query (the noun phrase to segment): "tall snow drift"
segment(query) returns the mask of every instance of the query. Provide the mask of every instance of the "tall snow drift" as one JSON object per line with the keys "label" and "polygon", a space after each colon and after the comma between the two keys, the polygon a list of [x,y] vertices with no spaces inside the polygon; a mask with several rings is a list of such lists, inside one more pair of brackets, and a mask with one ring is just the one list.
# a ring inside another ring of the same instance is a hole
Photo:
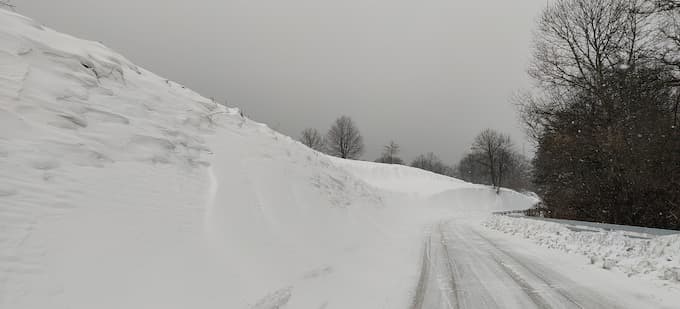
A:
{"label": "tall snow drift", "polygon": [[[408,168],[334,160],[239,114],[238,110],[223,107],[174,82],[150,73],[99,43],[82,40],[53,31],[26,17],[0,9],[0,308],[329,308],[407,308],[418,277],[418,261],[425,226],[461,209],[521,208],[532,203],[531,199],[496,197],[486,188]],[[472,189],[463,195],[454,193],[463,188]],[[455,198],[459,206],[448,207]]]}

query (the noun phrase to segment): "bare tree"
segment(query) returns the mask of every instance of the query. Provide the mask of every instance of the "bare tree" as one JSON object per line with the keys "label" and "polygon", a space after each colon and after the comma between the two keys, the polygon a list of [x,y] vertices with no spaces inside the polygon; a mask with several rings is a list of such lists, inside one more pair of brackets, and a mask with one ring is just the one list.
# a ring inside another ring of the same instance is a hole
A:
{"label": "bare tree", "polygon": [[587,103],[593,112],[598,109],[610,110],[615,103],[607,97],[606,79],[609,72],[634,66],[647,57],[656,46],[652,43],[655,37],[649,33],[654,26],[648,14],[638,14],[642,5],[642,0],[558,0],[546,9],[539,19],[535,40],[534,59],[529,71],[530,75],[544,88],[553,89],[575,88],[585,92],[592,98]]}
{"label": "bare tree", "polygon": [[672,0],[648,0],[651,4],[646,13],[658,18],[658,26],[659,38],[664,44],[658,44],[656,57],[664,64],[670,66],[675,70],[672,85],[676,87],[680,86],[680,1]]}
{"label": "bare tree", "polygon": [[498,173],[497,180],[497,192],[500,192],[500,187],[504,185],[504,181],[509,173],[515,168],[516,162],[515,163],[516,158],[515,154],[512,150],[509,138],[507,138],[508,144],[500,148],[498,152],[498,160],[497,158],[498,165],[497,169]]}
{"label": "bare tree", "polygon": [[523,119],[538,145],[531,172],[536,191],[550,211],[548,215],[561,218],[671,228],[680,227],[680,195],[677,188],[680,183],[680,132],[678,128],[678,112],[680,101],[680,0],[556,0],[549,4],[539,20],[535,38],[536,43],[530,73],[537,83],[537,93],[518,98]]}
{"label": "bare tree", "polygon": [[[503,149],[499,155],[500,159],[497,168],[499,183],[504,187],[519,191],[524,191],[533,189],[531,181],[533,169],[530,160],[512,149]],[[491,171],[488,167],[486,154],[481,152],[471,152],[461,159],[456,168],[456,176],[463,180],[476,183],[491,185],[490,178]]]}
{"label": "bare tree", "polygon": [[312,149],[322,152],[325,150],[325,143],[324,139],[320,133],[316,129],[310,128],[306,128],[308,129],[303,130],[301,134],[300,142]]}
{"label": "bare tree", "polygon": [[403,160],[397,156],[400,151],[400,146],[391,140],[389,144],[384,146],[384,150],[380,158],[375,161],[381,163],[396,164],[403,164]]}
{"label": "bare tree", "polygon": [[434,173],[451,176],[449,175],[452,174],[452,169],[447,166],[443,163],[439,157],[431,152],[426,154],[417,156],[410,165],[414,167],[433,172]]}
{"label": "bare tree", "polygon": [[479,134],[475,139],[472,146],[473,151],[482,154],[480,163],[488,169],[489,180],[491,184],[499,190],[502,185],[502,177],[510,164],[512,143],[509,137],[496,131],[490,129],[486,129]]}
{"label": "bare tree", "polygon": [[488,180],[490,179],[489,172],[488,168],[481,163],[485,158],[484,154],[477,152],[471,152],[463,157],[459,162],[457,166],[457,174],[460,179],[474,183],[490,185],[493,184]]}
{"label": "bare tree", "polygon": [[384,146],[384,153],[386,156],[391,158],[394,157],[398,154],[400,150],[400,146],[393,141],[390,141],[390,142],[388,145]]}
{"label": "bare tree", "polygon": [[672,68],[673,72],[669,85],[675,88],[675,101],[672,109],[674,120],[673,125],[677,128],[680,124],[680,28],[680,0],[646,0],[647,6],[642,14],[648,14],[659,18],[658,31],[663,44],[658,44],[658,53],[655,55],[660,62]]}
{"label": "bare tree", "polygon": [[329,154],[342,158],[355,159],[361,156],[364,151],[364,146],[363,139],[357,127],[351,118],[347,116],[343,116],[335,120],[335,122],[326,135],[327,150]]}

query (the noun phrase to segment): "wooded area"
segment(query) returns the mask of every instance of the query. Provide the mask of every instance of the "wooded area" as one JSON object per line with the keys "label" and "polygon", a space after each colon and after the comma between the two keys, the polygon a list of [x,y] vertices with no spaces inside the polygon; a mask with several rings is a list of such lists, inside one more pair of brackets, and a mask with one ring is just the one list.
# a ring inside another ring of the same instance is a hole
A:
{"label": "wooded area", "polygon": [[534,183],[551,217],[664,228],[680,228],[680,134],[678,130],[678,105],[680,101],[680,10],[677,1],[597,0],[559,0],[548,6],[539,19],[530,74],[537,84],[538,91],[518,97],[519,107],[530,136],[536,140],[537,151],[534,161]]}

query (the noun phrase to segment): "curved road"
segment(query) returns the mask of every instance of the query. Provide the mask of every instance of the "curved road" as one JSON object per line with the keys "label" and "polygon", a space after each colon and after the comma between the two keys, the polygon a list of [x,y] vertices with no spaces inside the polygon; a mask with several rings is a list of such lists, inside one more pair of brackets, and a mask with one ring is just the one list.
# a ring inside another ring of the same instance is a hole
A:
{"label": "curved road", "polygon": [[669,291],[639,280],[628,278],[621,274],[596,268],[575,256],[540,247],[525,240],[488,230],[478,224],[456,219],[435,226],[424,247],[422,269],[413,308],[417,309],[500,308],[679,308],[667,302],[675,297],[664,297]]}

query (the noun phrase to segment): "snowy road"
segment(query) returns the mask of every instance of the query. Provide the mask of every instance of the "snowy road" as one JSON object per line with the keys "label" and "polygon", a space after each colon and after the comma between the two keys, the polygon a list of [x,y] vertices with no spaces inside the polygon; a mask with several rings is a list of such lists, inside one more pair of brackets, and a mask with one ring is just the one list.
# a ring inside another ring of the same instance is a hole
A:
{"label": "snowy road", "polygon": [[660,292],[648,282],[641,282],[618,273],[596,268],[584,262],[584,258],[539,247],[527,241],[496,233],[469,221],[456,219],[440,223],[433,228],[424,249],[422,271],[413,308],[419,309],[443,308],[447,309],[458,308],[675,308],[668,300],[675,297],[663,294],[671,291]]}

